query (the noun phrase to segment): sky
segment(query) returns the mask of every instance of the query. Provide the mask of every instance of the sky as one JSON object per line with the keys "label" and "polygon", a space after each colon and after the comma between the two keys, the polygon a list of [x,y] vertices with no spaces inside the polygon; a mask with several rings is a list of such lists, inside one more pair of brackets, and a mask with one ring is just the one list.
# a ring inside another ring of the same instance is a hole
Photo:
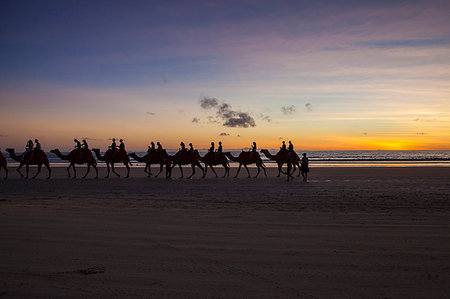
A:
{"label": "sky", "polygon": [[225,149],[245,149],[254,141],[262,148],[278,148],[283,140],[292,140],[297,150],[429,150],[450,149],[450,1],[423,1],[266,1],[262,0],[218,1],[24,1],[0,0],[0,147],[22,151],[28,139],[38,138],[46,151],[55,148],[66,150],[74,147],[73,138],[87,138],[90,146],[106,150],[112,137],[124,139],[128,150],[144,151],[152,140],[161,142],[165,148],[176,149],[181,141],[193,143],[196,148],[208,148],[211,141],[222,141]]}

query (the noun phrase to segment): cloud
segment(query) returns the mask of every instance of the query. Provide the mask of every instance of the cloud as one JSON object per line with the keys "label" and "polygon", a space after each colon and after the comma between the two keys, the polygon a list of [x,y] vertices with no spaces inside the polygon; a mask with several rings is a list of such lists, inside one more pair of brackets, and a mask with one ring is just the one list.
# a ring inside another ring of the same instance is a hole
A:
{"label": "cloud", "polygon": [[413,119],[413,121],[418,122],[418,121],[427,122],[431,122],[436,121],[436,118],[432,119],[425,119],[415,118],[417,119]]}
{"label": "cloud", "polygon": [[156,113],[152,112],[147,111],[146,114],[151,115],[156,115],[154,114]]}
{"label": "cloud", "polygon": [[218,135],[220,136],[230,136],[230,134],[223,132]]}
{"label": "cloud", "polygon": [[415,39],[413,40],[383,40],[364,42],[359,43],[359,45],[364,46],[375,48],[386,48],[407,47],[413,47],[436,46],[448,45],[448,42],[442,39]]}
{"label": "cloud", "polygon": [[367,132],[364,132],[363,135],[368,135]]}
{"label": "cloud", "polygon": [[269,123],[272,122],[272,118],[271,120],[270,116],[262,114],[260,114],[260,119]]}
{"label": "cloud", "polygon": [[209,109],[217,107],[219,104],[218,100],[215,98],[204,97],[204,98],[200,100],[200,106],[204,109]]}
{"label": "cloud", "polygon": [[232,110],[232,108],[230,104],[224,102],[220,105],[219,102],[216,98],[205,97],[200,100],[200,106],[204,109],[216,109],[216,118],[209,116],[208,119],[211,122],[218,122],[217,119],[221,119],[223,126],[228,127],[239,127],[243,128],[254,127],[256,126],[255,120],[253,118],[249,113]]}
{"label": "cloud", "polygon": [[416,122],[421,120],[418,118],[415,119],[413,119],[413,121],[417,121]]}
{"label": "cloud", "polygon": [[236,137],[238,137],[238,138],[242,136],[239,134],[237,134]]}
{"label": "cloud", "polygon": [[415,134],[419,135],[427,135],[427,133],[421,132]]}
{"label": "cloud", "polygon": [[307,110],[307,112],[311,112],[312,110],[312,104],[310,103],[306,103],[305,106]]}
{"label": "cloud", "polygon": [[296,107],[293,105],[289,106],[282,106],[281,108],[281,112],[285,115],[293,114],[296,110]]}
{"label": "cloud", "polygon": [[282,137],[277,138],[281,140],[285,138]]}
{"label": "cloud", "polygon": [[195,116],[192,120],[192,123],[199,123],[200,121],[200,119],[196,117]]}

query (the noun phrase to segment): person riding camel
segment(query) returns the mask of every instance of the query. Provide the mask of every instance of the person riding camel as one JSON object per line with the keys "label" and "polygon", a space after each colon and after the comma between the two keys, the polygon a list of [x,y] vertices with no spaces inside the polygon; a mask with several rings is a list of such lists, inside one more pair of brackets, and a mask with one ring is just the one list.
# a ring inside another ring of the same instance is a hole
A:
{"label": "person riding camel", "polygon": [[293,152],[294,151],[294,147],[291,141],[289,141],[289,145],[288,148],[289,152]]}
{"label": "person riding camel", "polygon": [[157,152],[161,152],[163,149],[163,148],[159,141],[157,143]]}
{"label": "person riding camel", "polygon": [[180,145],[181,148],[180,149],[181,152],[185,152],[186,150],[186,148],[184,142],[181,142]]}
{"label": "person riding camel", "polygon": [[286,145],[284,140],[282,143],[282,146],[280,148],[281,151],[286,151],[287,150]]}
{"label": "person riding camel", "polygon": [[43,150],[42,149],[41,145],[38,140],[38,139],[35,139],[35,146],[34,150],[35,152]]}
{"label": "person riding camel", "polygon": [[214,151],[215,146],[214,142],[211,142],[211,146],[209,150],[209,152],[213,153]]}
{"label": "person riding camel", "polygon": [[108,147],[112,150],[116,150],[117,148],[116,142],[114,137],[113,139],[112,137],[112,143],[110,147]]}
{"label": "person riding camel", "polygon": [[74,148],[80,150],[82,149],[81,144],[79,141],[80,140],[74,139],[74,141],[76,144]]}
{"label": "person riding camel", "polygon": [[148,148],[148,152],[147,150],[148,153],[154,152],[156,151],[154,142],[152,141],[151,140],[151,144]]}
{"label": "person riding camel", "polygon": [[189,147],[189,153],[195,152],[194,151],[193,145],[194,144],[190,143],[189,144],[190,149]]}
{"label": "person riding camel", "polygon": [[219,145],[217,151],[219,153],[223,152],[222,151],[222,143],[223,142],[219,141]]}
{"label": "person riding camel", "polygon": [[82,148],[84,151],[88,151],[89,149],[89,147],[87,143],[86,139],[83,139]]}
{"label": "person riding camel", "polygon": [[119,146],[119,150],[125,150],[125,146],[123,142],[123,139],[120,139],[119,142],[120,142]]}
{"label": "person riding camel", "polygon": [[26,143],[25,151],[22,153],[21,158],[22,156],[22,160],[26,155],[27,154],[33,150],[33,144],[32,140],[28,140],[27,145]]}
{"label": "person riding camel", "polygon": [[257,147],[256,142],[253,142],[251,146],[251,153],[250,157],[253,158],[257,151]]}

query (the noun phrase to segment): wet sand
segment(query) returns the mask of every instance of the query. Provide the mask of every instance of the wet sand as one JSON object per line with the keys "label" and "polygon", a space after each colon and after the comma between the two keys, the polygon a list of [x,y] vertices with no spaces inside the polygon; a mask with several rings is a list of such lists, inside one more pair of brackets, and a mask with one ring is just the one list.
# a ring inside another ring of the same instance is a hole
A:
{"label": "wet sand", "polygon": [[[288,183],[284,177],[278,179],[274,168],[268,170],[269,178],[247,179],[244,168],[239,178],[200,179],[198,174],[191,180],[145,178],[141,169],[132,169],[131,179],[67,179],[65,168],[54,169],[53,179],[45,181],[46,171],[36,180],[20,180],[14,170],[10,168],[10,180],[0,182],[0,297],[141,297],[174,298],[448,298],[450,290],[450,168],[409,167],[405,168],[312,168],[309,183],[303,183],[298,179]],[[106,170],[101,168],[100,176],[105,176]],[[223,169],[217,168],[218,175],[223,174]],[[178,177],[178,171],[174,169],[174,177]],[[185,175],[191,172],[186,168]]]}

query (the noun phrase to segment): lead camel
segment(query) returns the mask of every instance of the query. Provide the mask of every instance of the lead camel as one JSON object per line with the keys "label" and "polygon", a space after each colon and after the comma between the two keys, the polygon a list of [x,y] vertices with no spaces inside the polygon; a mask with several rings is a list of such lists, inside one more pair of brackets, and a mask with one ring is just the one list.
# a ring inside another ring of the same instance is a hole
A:
{"label": "lead camel", "polygon": [[17,170],[23,179],[24,176],[20,170],[25,164],[26,168],[26,174],[25,179],[28,179],[29,173],[29,165],[37,165],[38,169],[37,173],[31,178],[34,179],[38,176],[41,170],[43,164],[48,170],[48,175],[47,179],[51,178],[51,170],[47,156],[44,151],[40,150],[33,150],[29,152],[23,156],[16,156],[14,149],[10,149],[6,149],[12,159],[20,163],[19,168],[18,166]]}
{"label": "lead camel", "polygon": [[109,178],[110,172],[110,167],[111,165],[112,172],[118,176],[119,177],[121,176],[115,171],[114,166],[115,163],[123,163],[125,166],[127,170],[127,174],[124,178],[129,178],[130,167],[131,163],[125,149],[116,150],[114,149],[108,149],[104,155],[102,157],[99,149],[92,149],[92,150],[96,155],[98,160],[103,161],[106,163],[107,167],[107,176],[104,178]]}
{"label": "lead camel", "polygon": [[6,172],[5,181],[8,177],[8,174],[7,163],[5,158],[1,151],[0,152],[0,172],[2,168],[4,168]]}
{"label": "lead camel", "polygon": [[230,152],[226,152],[226,156],[231,160],[237,162],[239,162],[239,167],[237,173],[236,172],[235,178],[237,177],[240,171],[242,165],[244,166],[247,171],[248,175],[248,178],[251,178],[250,173],[248,168],[247,165],[254,164],[256,164],[258,171],[255,177],[256,178],[259,174],[262,168],[266,177],[267,177],[266,171],[260,156],[258,152],[252,152],[242,151],[239,155],[238,157],[234,157]]}
{"label": "lead camel", "polygon": [[98,171],[97,166],[96,168],[97,163],[90,150],[85,150],[75,149],[71,151],[68,155],[63,155],[58,148],[50,151],[60,158],[60,159],[65,160],[70,162],[70,164],[67,168],[68,175],[69,179],[71,176],[70,172],[70,168],[73,168],[74,174],[74,178],[76,178],[76,171],[75,164],[83,165],[81,164],[87,164],[87,173],[81,178],[86,178],[90,171],[91,165],[95,169],[96,173],[96,178],[98,178]]}

